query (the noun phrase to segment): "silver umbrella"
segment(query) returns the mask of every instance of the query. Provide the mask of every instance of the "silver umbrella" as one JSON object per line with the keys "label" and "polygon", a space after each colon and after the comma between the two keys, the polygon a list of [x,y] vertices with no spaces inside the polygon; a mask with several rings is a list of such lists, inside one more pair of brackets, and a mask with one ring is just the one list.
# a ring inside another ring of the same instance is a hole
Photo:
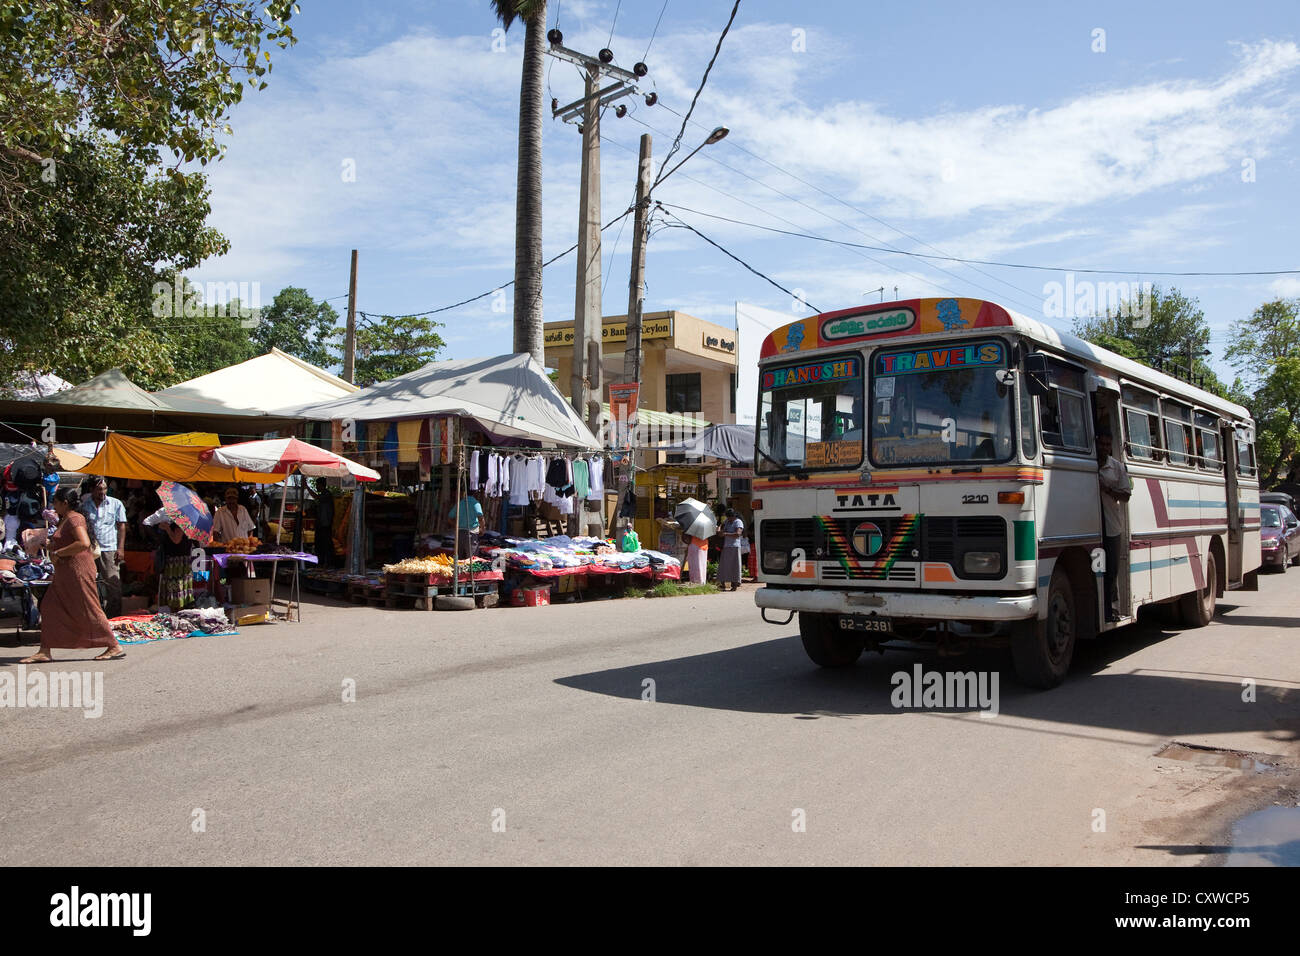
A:
{"label": "silver umbrella", "polygon": [[709,506],[693,498],[686,498],[676,506],[673,515],[684,533],[693,537],[708,538],[717,533],[718,527],[717,518]]}

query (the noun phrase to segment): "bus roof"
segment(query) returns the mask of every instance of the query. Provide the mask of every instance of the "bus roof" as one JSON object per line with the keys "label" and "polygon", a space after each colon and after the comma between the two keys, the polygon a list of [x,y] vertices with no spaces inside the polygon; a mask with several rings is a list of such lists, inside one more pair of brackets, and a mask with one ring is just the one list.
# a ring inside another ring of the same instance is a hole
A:
{"label": "bus roof", "polygon": [[820,352],[849,345],[935,334],[957,334],[974,330],[1010,328],[1026,337],[1075,358],[1103,366],[1119,377],[1246,422],[1252,419],[1246,408],[1065,332],[986,300],[963,298],[922,298],[875,304],[816,315],[777,328],[764,339],[760,351],[760,361],[788,355],[795,360],[804,352]]}

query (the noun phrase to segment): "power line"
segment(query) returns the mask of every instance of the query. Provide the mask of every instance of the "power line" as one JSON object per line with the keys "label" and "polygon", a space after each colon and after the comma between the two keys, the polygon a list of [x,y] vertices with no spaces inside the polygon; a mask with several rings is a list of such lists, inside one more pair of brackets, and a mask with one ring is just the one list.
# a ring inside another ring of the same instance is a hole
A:
{"label": "power line", "polygon": [[651,191],[660,182],[671,159],[678,150],[691,116],[718,56],[723,42],[735,18],[740,4],[740,0],[736,0],[730,15],[719,37],[712,55],[682,123],[681,128],[666,155],[654,182],[651,187]]}
{"label": "power line", "polygon": [[[832,221],[857,232],[876,242],[884,242],[855,225],[834,216],[809,204],[804,201],[750,175],[744,171],[724,162],[705,152],[708,160],[775,193],[780,196]],[[732,195],[710,184],[684,174],[684,178],[740,202],[797,228],[802,228],[797,223]],[[861,256],[892,272],[926,283],[932,283],[938,287],[955,295],[959,294],[942,284],[881,261],[861,252],[856,253]],[[983,291],[990,292],[1001,299],[1005,294],[998,293],[986,286],[963,277],[952,271],[941,266],[936,265],[931,267],[966,285],[973,286]],[[1019,288],[1010,283],[999,279],[1002,284],[1036,300],[1035,294]],[[631,118],[636,122],[655,132],[668,135],[633,115]],[[1033,311],[1039,308],[1038,303],[1026,306],[1024,299],[1016,303]],[[895,251],[902,252],[894,247],[890,247]]]}
{"label": "power line", "polygon": [[641,59],[645,63],[652,46],[668,2],[668,0],[664,0],[663,4],[645,51]]}
{"label": "power line", "polygon": [[618,0],[612,22],[606,46],[608,48],[612,43],[612,39],[619,12],[621,9],[621,0]]}
{"label": "power line", "polygon": [[663,204],[656,202],[656,206],[667,215],[677,220],[679,227],[687,229],[701,238],[738,263],[749,271],[790,296],[792,300],[798,300],[820,315],[822,310],[818,309],[805,299],[797,295],[728,250],[663,207]]}
{"label": "power line", "polygon": [[[432,315],[451,310],[485,298],[513,285],[514,278],[482,293],[453,304],[421,312],[407,313],[383,313],[412,318]],[[547,267],[577,249],[578,243],[575,243],[565,250],[543,263],[542,268]],[[634,210],[630,208],[601,227],[602,232],[631,214]],[[377,313],[367,313],[357,309],[357,314],[368,318],[373,317]]]}
{"label": "power line", "polygon": [[799,232],[785,230],[674,205],[672,207],[703,216],[766,231],[850,247],[931,260],[950,261],[965,264],[973,263],[998,267],[1040,271],[1083,273],[1087,274],[1177,277],[1199,276],[1204,277],[1236,277],[1298,275],[1300,270],[1246,271],[1242,272],[1219,272],[1205,271],[1183,272],[1143,270],[1112,270],[1106,269],[1047,266],[935,255],[857,243]]}

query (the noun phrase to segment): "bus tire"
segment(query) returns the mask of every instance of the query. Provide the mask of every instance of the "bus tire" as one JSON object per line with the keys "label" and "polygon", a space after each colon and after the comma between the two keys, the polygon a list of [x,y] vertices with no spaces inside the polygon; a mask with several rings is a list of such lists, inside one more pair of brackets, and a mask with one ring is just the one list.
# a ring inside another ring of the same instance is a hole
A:
{"label": "bus tire", "polygon": [[1066,570],[1058,563],[1052,574],[1047,600],[1047,616],[1045,620],[1031,620],[1017,630],[1012,640],[1012,654],[1015,671],[1020,680],[1028,686],[1046,689],[1059,685],[1068,673],[1079,628],[1080,620],[1078,602]]}
{"label": "bus tire", "polygon": [[1208,625],[1214,617],[1216,602],[1216,560],[1213,553],[1207,553],[1204,570],[1205,588],[1185,594],[1180,600],[1183,620],[1190,627],[1202,627]]}
{"label": "bus tire", "polygon": [[863,653],[864,645],[861,639],[853,635],[840,632],[838,628],[838,616],[834,614],[805,612],[799,613],[799,630],[804,649],[810,659],[819,666],[829,668],[847,667],[855,663]]}

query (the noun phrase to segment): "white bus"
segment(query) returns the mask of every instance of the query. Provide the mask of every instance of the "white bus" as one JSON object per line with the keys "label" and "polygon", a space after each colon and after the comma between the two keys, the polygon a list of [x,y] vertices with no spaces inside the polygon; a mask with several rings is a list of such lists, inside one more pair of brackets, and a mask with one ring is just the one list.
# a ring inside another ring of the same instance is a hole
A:
{"label": "white bus", "polygon": [[[1217,596],[1232,588],[1254,589],[1261,558],[1254,424],[1245,408],[984,300],[952,298],[899,301],[815,316],[777,329],[765,339],[760,354],[754,518],[760,582],[755,599],[768,623],[787,624],[796,612],[804,648],[819,666],[846,666],[890,640],[937,641],[945,651],[980,642],[1010,644],[1017,675],[1031,686],[1051,687],[1065,678],[1077,642],[1131,622],[1142,605],[1165,604],[1168,617],[1194,627],[1211,621]],[[1133,483],[1113,564],[1106,568],[1096,438],[1111,435],[1115,457],[1124,462]],[[1106,573],[1117,591],[1118,616],[1106,613]]]}

